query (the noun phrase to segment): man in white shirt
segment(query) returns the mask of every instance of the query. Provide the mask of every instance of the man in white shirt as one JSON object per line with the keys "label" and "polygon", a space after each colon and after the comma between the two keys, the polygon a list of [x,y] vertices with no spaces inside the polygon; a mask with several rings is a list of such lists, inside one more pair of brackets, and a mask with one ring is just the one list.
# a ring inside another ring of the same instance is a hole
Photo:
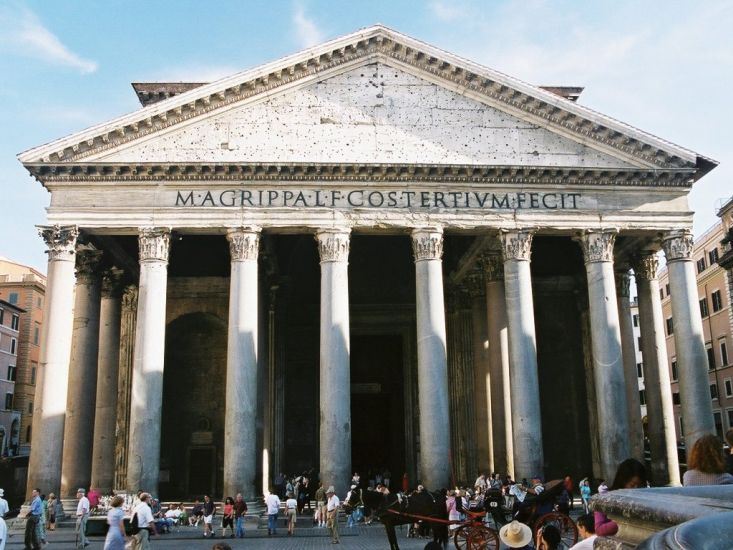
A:
{"label": "man in white shirt", "polygon": [[281,503],[279,497],[273,490],[266,496],[265,501],[268,517],[268,535],[276,535],[276,527],[279,510]]}
{"label": "man in white shirt", "polygon": [[592,550],[594,546],[594,540],[597,538],[594,532],[595,528],[594,515],[591,513],[580,516],[576,522],[579,534],[582,540],[573,546],[572,546],[570,550]]}
{"label": "man in white shirt", "polygon": [[4,550],[5,548],[7,537],[7,526],[4,519],[0,517],[0,550]]}
{"label": "man in white shirt", "polygon": [[340,540],[338,530],[338,510],[340,505],[340,501],[336,494],[333,486],[329,486],[326,492],[327,500],[327,524],[331,532],[332,542],[334,544],[340,543]]}
{"label": "man in white shirt", "polygon": [[4,489],[0,488],[0,518],[4,518],[8,511],[9,511],[9,507],[8,503],[6,499],[4,499]]}
{"label": "man in white shirt", "polygon": [[136,516],[139,531],[136,536],[138,543],[138,550],[149,550],[150,546],[149,539],[151,530],[157,535],[152,511],[148,503],[150,498],[149,493],[141,493],[139,497],[141,502],[133,509],[133,516]]}
{"label": "man in white shirt", "polygon": [[77,548],[82,549],[90,544],[86,537],[86,527],[89,515],[90,507],[89,499],[85,495],[85,489],[79,488],[76,495],[78,502],[76,514],[77,520],[76,524],[77,544]]}

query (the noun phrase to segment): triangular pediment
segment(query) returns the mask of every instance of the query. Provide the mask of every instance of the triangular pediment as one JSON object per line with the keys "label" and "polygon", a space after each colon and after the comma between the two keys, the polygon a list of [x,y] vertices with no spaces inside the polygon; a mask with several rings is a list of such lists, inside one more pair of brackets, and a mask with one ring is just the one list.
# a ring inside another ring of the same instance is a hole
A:
{"label": "triangular pediment", "polygon": [[119,163],[191,163],[273,162],[290,163],[374,163],[479,165],[566,166],[609,168],[629,168],[637,166],[453,90],[389,63],[374,61],[299,87],[290,89],[255,102],[245,102],[219,113],[212,114],[94,157],[95,161]]}
{"label": "triangular pediment", "polygon": [[[536,87],[461,58],[381,26],[374,26],[257,68],[194,89],[109,122],[23,153],[18,157],[27,166],[109,162],[377,162],[584,167],[689,170],[696,179],[715,166],[715,162]],[[380,99],[379,87],[386,89]],[[427,104],[425,94],[432,94]]]}

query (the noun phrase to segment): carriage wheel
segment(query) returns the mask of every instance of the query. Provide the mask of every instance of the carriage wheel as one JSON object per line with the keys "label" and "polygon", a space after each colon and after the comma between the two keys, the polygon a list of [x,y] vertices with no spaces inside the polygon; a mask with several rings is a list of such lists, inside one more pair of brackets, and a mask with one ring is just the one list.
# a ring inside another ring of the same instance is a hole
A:
{"label": "carriage wheel", "polygon": [[496,531],[483,525],[465,525],[458,528],[454,536],[454,541],[455,547],[459,550],[499,550],[499,538]]}
{"label": "carriage wheel", "polygon": [[541,516],[534,524],[532,529],[535,541],[540,529],[547,525],[554,525],[560,532],[562,541],[568,548],[577,543],[578,537],[578,532],[577,527],[571,518],[567,515],[556,512],[551,512]]}

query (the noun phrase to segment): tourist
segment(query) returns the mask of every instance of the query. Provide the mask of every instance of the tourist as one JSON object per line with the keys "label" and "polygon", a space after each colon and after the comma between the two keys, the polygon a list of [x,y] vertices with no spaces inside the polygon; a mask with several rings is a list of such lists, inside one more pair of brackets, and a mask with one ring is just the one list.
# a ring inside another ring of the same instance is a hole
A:
{"label": "tourist", "polygon": [[340,542],[338,527],[338,511],[340,504],[339,498],[337,497],[333,486],[329,486],[326,492],[327,500],[327,516],[328,526],[331,533],[332,543],[336,544]]}
{"label": "tourist", "polygon": [[535,546],[535,550],[560,550],[562,542],[561,539],[561,534],[558,528],[551,524],[545,525],[537,531],[537,536]]}
{"label": "tourist", "polygon": [[40,497],[42,506],[41,509],[41,516],[37,525],[37,535],[40,542],[43,547],[47,544],[46,535],[47,502],[46,497],[43,493]]}
{"label": "tourist", "polygon": [[90,503],[88,499],[85,495],[85,489],[79,488],[76,494],[76,498],[79,499],[76,514],[77,519],[76,524],[77,544],[77,548],[83,548],[89,545],[89,542],[86,537],[86,527],[90,510]]}
{"label": "tourist", "polygon": [[5,550],[6,541],[8,537],[8,532],[6,523],[4,519],[0,516],[0,550]]}
{"label": "tourist", "polygon": [[139,495],[139,502],[133,510],[133,517],[137,522],[138,533],[135,536],[137,543],[137,550],[150,550],[150,531],[157,535],[152,511],[148,503],[151,497],[148,493],[142,492]]}
{"label": "tourist", "polygon": [[733,427],[726,432],[725,436],[726,442],[728,445],[728,451],[725,455],[726,470],[728,473],[733,475]]}
{"label": "tourist", "polygon": [[499,537],[504,544],[511,548],[526,550],[529,550],[529,544],[532,538],[532,534],[530,528],[526,525],[515,520],[503,526],[499,531]]}
{"label": "tourist", "polygon": [[389,469],[386,469],[383,474],[383,485],[389,489],[391,482],[391,473]]}
{"label": "tourist", "polygon": [[596,539],[594,518],[592,514],[584,514],[577,519],[576,523],[579,534],[582,540],[573,546],[572,546],[570,550],[592,550],[594,546],[594,540]]}
{"label": "tourist", "polygon": [[213,530],[213,518],[217,509],[215,504],[208,495],[204,495],[203,511],[204,531],[203,536],[205,537],[209,536],[213,538],[215,534]]}
{"label": "tourist", "polygon": [[[617,472],[610,490],[627,489],[633,489],[647,486],[647,474],[644,465],[634,458],[628,458],[619,465]],[[618,525],[603,513],[597,510],[594,513],[594,527],[595,533],[599,536],[614,536],[618,530]],[[610,489],[606,488],[606,492]]]}
{"label": "tourist", "polygon": [[232,550],[231,546],[228,544],[224,542],[216,542],[211,548],[211,550]]}
{"label": "tourist", "polygon": [[574,486],[572,478],[569,474],[564,477],[563,484],[569,498],[569,509],[572,510],[574,509],[573,500],[573,492]]}
{"label": "tourist", "polygon": [[111,507],[107,516],[107,522],[109,526],[104,545],[104,550],[124,550],[125,544],[124,512],[121,507],[125,499],[119,495],[115,495],[110,502]]}
{"label": "tourist", "polygon": [[37,524],[40,519],[42,508],[39,489],[35,488],[32,491],[30,507],[26,517],[25,533],[24,538],[25,550],[40,550],[40,542],[37,533]]}
{"label": "tourist", "polygon": [[289,492],[285,505],[285,509],[287,524],[288,536],[293,536],[297,517],[298,503],[293,494]]}
{"label": "tourist", "polygon": [[453,530],[458,527],[457,523],[460,519],[460,514],[458,510],[457,503],[457,498],[456,494],[454,490],[449,490],[446,499],[445,503],[449,521],[454,523],[449,524],[449,529]]}
{"label": "tourist", "polygon": [[244,538],[245,530],[245,516],[248,510],[247,505],[243,498],[242,493],[237,493],[234,505],[235,527],[235,536],[238,538]]}
{"label": "tourist", "polygon": [[582,502],[584,509],[584,513],[587,514],[590,512],[590,508],[589,504],[591,497],[591,488],[587,477],[580,481],[579,488]]}
{"label": "tourist", "polygon": [[[481,473],[477,478],[474,483],[474,488],[483,492],[487,487],[487,483],[485,474]],[[493,478],[493,473],[492,476]]]}
{"label": "tourist", "polygon": [[5,518],[5,517],[9,510],[9,506],[7,501],[4,497],[4,489],[0,488],[0,518]]}
{"label": "tourist", "polygon": [[276,493],[270,492],[265,499],[265,504],[267,508],[268,520],[268,536],[276,534],[277,519],[281,502]]}
{"label": "tourist", "polygon": [[203,511],[203,504],[197,499],[196,499],[192,508],[191,516],[190,514],[189,519],[189,525],[197,527],[199,523],[203,517],[204,512]]}
{"label": "tourist", "polygon": [[409,484],[409,477],[407,472],[404,472],[403,476],[402,477],[401,488],[403,493],[408,493],[410,485]]}
{"label": "tourist", "polygon": [[688,469],[683,476],[683,486],[733,484],[733,475],[725,471],[725,462],[721,443],[716,435],[709,434],[701,437],[694,443],[687,462]]}
{"label": "tourist", "polygon": [[326,498],[325,489],[323,486],[322,482],[319,481],[318,488],[315,493],[316,507],[315,520],[319,528],[324,528],[326,525]]}
{"label": "tourist", "polygon": [[48,497],[47,506],[48,513],[47,518],[47,530],[54,531],[56,527],[56,517],[57,505],[58,501],[54,493],[50,493]]}
{"label": "tourist", "polygon": [[231,497],[226,497],[224,504],[223,510],[222,527],[222,537],[226,537],[226,530],[228,526],[230,529],[230,537],[234,539],[234,499]]}
{"label": "tourist", "polygon": [[99,504],[101,496],[101,493],[97,490],[91,487],[86,496],[89,501],[90,509],[90,514],[94,512],[97,508]]}

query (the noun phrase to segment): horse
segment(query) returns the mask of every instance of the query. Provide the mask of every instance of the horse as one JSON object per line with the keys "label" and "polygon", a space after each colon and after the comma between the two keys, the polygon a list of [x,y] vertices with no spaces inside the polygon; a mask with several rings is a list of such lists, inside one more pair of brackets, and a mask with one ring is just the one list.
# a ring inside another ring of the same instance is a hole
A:
{"label": "horse", "polygon": [[[366,507],[372,509],[377,518],[382,522],[385,527],[391,550],[399,550],[394,526],[415,523],[419,518],[431,523],[434,541],[441,543],[445,549],[448,542],[448,517],[445,494],[435,492],[429,492],[425,490],[413,493],[409,496],[401,493],[394,493],[384,494],[378,491],[370,491],[354,490],[346,506],[353,507],[362,504]],[[431,522],[429,518],[434,518],[436,522]]]}

